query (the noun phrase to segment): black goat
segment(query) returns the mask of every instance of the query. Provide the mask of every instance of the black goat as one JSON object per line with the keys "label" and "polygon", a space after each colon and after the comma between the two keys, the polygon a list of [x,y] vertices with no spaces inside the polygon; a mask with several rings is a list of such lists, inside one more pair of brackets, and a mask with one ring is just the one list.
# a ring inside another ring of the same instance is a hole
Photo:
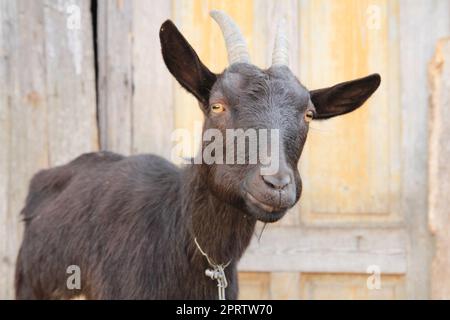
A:
{"label": "black goat", "polygon": [[[260,162],[253,164],[193,164],[180,168],[157,156],[141,155],[126,157],[108,152],[84,154],[66,165],[38,172],[32,179],[25,207],[22,212],[26,224],[23,242],[18,256],[16,272],[16,296],[20,299],[64,299],[82,295],[89,299],[215,299],[219,297],[216,282],[205,276],[205,269],[212,268],[221,281],[228,279],[226,298],[235,299],[238,295],[236,265],[251,240],[256,221],[270,222],[277,221],[299,200],[302,188],[297,166],[312,118],[324,119],[350,112],[361,106],[380,84],[380,75],[373,75],[320,90],[308,91],[296,78],[287,67],[287,45],[282,23],[278,31],[272,66],[264,71],[250,63],[245,44],[235,24],[222,12],[212,12],[225,36],[231,65],[221,74],[214,74],[204,66],[192,48],[171,21],[165,21],[160,30],[162,53],[167,67],[180,84],[197,98],[205,116],[204,131],[212,128],[224,133],[228,129],[278,129],[279,136],[278,170],[272,174],[262,174]],[[67,266],[77,265],[81,271],[81,288],[67,289]]]}

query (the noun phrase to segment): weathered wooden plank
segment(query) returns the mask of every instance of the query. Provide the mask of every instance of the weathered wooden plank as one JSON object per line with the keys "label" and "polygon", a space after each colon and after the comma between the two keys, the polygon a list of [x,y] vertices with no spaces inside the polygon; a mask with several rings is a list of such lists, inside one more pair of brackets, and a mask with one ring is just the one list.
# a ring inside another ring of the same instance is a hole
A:
{"label": "weathered wooden plank", "polygon": [[151,5],[147,2],[138,0],[133,2],[133,54],[132,58],[133,64],[133,82],[134,88],[132,104],[132,153],[151,152],[169,158],[171,149],[171,136],[174,126],[173,84],[172,77],[166,67],[162,58],[159,37],[159,28],[164,21],[171,18],[171,2],[163,0],[152,1]]}
{"label": "weathered wooden plank", "polygon": [[10,255],[8,251],[7,240],[10,226],[7,221],[8,217],[8,207],[9,201],[8,197],[9,177],[10,179],[9,168],[10,156],[8,151],[9,149],[10,127],[10,96],[8,93],[11,89],[9,78],[10,78],[10,54],[9,50],[11,46],[10,38],[6,36],[12,32],[9,23],[13,15],[14,8],[6,3],[6,1],[0,0],[0,144],[1,148],[0,155],[0,274],[3,274],[0,278],[0,289],[0,298],[8,298],[7,288],[11,285],[10,279],[5,278],[11,274],[8,272]]}
{"label": "weathered wooden plank", "polygon": [[130,155],[132,147],[132,120],[133,72],[133,53],[132,49],[133,41],[132,23],[133,17],[133,1],[126,1],[107,0],[109,1],[98,1],[98,85],[98,105],[101,148]]}
{"label": "weathered wooden plank", "polygon": [[14,265],[22,233],[19,213],[23,205],[30,177],[39,169],[48,165],[47,140],[46,95],[45,71],[44,18],[42,1],[16,1],[1,1],[3,31],[1,40],[4,44],[5,55],[7,56],[6,66],[7,70],[6,77],[8,91],[6,93],[7,101],[8,117],[6,126],[8,130],[5,146],[2,146],[2,152],[7,152],[8,177],[1,183],[6,183],[7,193],[7,210],[0,215],[0,223],[4,226],[6,233],[1,235],[1,254],[0,271],[1,275],[0,297],[13,298]]}
{"label": "weathered wooden plank", "polygon": [[438,42],[435,55],[430,66],[430,76],[431,100],[429,126],[430,130],[429,145],[430,154],[429,163],[429,191],[428,195],[430,228],[434,236],[435,242],[435,247],[431,271],[431,297],[435,299],[450,299],[450,279],[448,275],[450,268],[450,213],[448,196],[450,193],[450,123],[450,38],[446,38]]}
{"label": "weathered wooden plank", "polygon": [[121,1],[109,0],[99,2],[98,13],[99,17],[98,21],[99,101],[100,134],[102,148],[126,154],[145,152],[150,152],[169,157],[171,148],[170,140],[173,127],[173,108],[172,81],[162,59],[159,40],[159,28],[163,21],[171,17],[171,3],[167,1],[158,1],[150,4],[140,1]]}
{"label": "weathered wooden plank", "polygon": [[302,230],[290,227],[275,227],[266,229],[259,242],[255,238],[238,266],[241,271],[270,271],[342,273],[365,273],[368,267],[372,265],[378,265],[382,273],[406,273],[406,253],[407,237],[405,232],[400,229],[320,229]]}
{"label": "weathered wooden plank", "polygon": [[45,0],[44,4],[45,12],[45,34],[47,97],[47,110],[49,154],[49,161],[52,166],[61,164],[71,160],[82,153],[98,150],[98,137],[96,115],[96,85],[94,65],[94,57],[92,35],[92,22],[90,10],[90,0],[75,0],[67,2],[60,2],[52,0]]}
{"label": "weathered wooden plank", "polygon": [[427,184],[428,148],[427,144],[428,128],[428,110],[429,97],[427,68],[432,57],[437,39],[450,34],[450,3],[446,1],[426,1],[414,0],[410,1],[402,0],[399,7],[400,17],[400,26],[399,34],[400,38],[401,84],[402,126],[401,134],[403,138],[402,145],[402,184],[401,201],[407,227],[411,235],[409,245],[411,249],[408,259],[407,292],[408,298],[427,298],[430,294],[430,258],[432,250],[432,245],[428,228],[427,209]]}

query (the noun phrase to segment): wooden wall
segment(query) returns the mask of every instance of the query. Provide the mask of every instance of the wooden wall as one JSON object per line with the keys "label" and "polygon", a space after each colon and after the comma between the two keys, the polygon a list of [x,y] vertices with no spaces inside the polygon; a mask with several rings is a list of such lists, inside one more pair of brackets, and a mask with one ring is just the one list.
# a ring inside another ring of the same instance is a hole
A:
{"label": "wooden wall", "polygon": [[[98,131],[96,119],[96,90],[92,34],[90,11],[90,1],[82,0],[69,2],[40,0],[32,1],[22,1],[0,0],[0,252],[0,298],[13,298],[14,265],[22,234],[22,227],[19,214],[24,202],[30,177],[40,169],[64,163],[81,153],[98,149]],[[69,4],[76,5],[80,8],[80,20],[79,28],[67,28],[68,15],[67,10]]]}
{"label": "wooden wall", "polygon": [[[450,35],[450,0],[281,0],[151,0],[112,0],[98,1],[96,25],[94,29],[90,0],[0,0],[0,298],[11,298],[15,256],[21,239],[20,212],[30,177],[39,169],[63,163],[83,152],[106,149],[126,154],[153,152],[169,158],[171,150],[171,132],[176,128],[186,128],[194,132],[195,124],[203,118],[196,102],[172,79],[161,58],[158,34],[161,23],[169,17],[174,21],[210,69],[219,73],[227,65],[225,48],[219,29],[208,15],[210,9],[223,9],[236,20],[248,42],[252,61],[262,68],[270,65],[276,22],[282,16],[287,17],[291,47],[291,68],[307,87],[316,88],[377,72],[383,76],[382,85],[372,99],[359,111],[335,120],[313,124],[300,168],[305,185],[302,204],[293,209],[283,221],[266,229],[260,242],[254,242],[241,264],[241,296],[245,298],[430,298],[431,267],[433,240],[428,228],[427,192],[428,188],[428,66],[438,39]],[[367,291],[367,266],[378,265],[383,273],[381,290]],[[76,12],[77,7],[80,14],[78,28]],[[94,48],[94,30],[98,40]]]}

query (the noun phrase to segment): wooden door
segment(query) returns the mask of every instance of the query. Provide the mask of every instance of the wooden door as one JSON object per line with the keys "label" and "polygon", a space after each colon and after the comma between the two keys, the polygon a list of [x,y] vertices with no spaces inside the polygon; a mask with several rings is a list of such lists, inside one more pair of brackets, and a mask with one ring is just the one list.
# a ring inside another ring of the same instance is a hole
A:
{"label": "wooden door", "polygon": [[[448,3],[412,1],[363,0],[241,1],[196,1],[178,0],[173,3],[174,20],[195,48],[204,62],[218,73],[226,66],[226,53],[219,30],[206,13],[211,9],[223,9],[236,20],[248,41],[253,62],[262,68],[270,65],[273,40],[277,20],[282,16],[287,17],[290,33],[291,68],[308,88],[320,88],[376,72],[382,75],[382,84],[373,97],[359,111],[331,120],[312,124],[300,166],[304,189],[301,201],[281,222],[266,227],[260,239],[255,238],[240,264],[240,298],[285,299],[382,299],[425,298],[429,296],[429,255],[431,244],[427,226],[426,187],[426,158],[417,155],[426,154],[427,94],[426,70],[437,37],[448,32],[448,23],[434,28],[429,21],[450,21],[443,12],[448,12]],[[194,100],[182,91],[175,89],[175,126],[194,130],[194,123],[202,118]]]}
{"label": "wooden door", "polygon": [[[398,29],[398,3],[382,1],[346,1],[342,2],[306,1],[300,5],[300,79],[310,88],[318,88],[377,72],[382,75],[382,83],[379,89],[363,107],[352,114],[331,120],[312,123],[307,143],[301,160],[300,169],[304,184],[303,196],[298,206],[290,212],[288,218],[265,231],[259,242],[255,241],[241,265],[242,270],[262,271],[267,273],[242,273],[242,298],[251,297],[255,291],[266,291],[262,296],[269,298],[300,298],[305,299],[338,298],[404,298],[408,235],[404,227],[399,195],[401,186],[400,142],[399,57],[398,41],[392,31]],[[382,273],[380,289],[369,290],[367,282],[376,281],[378,271]],[[373,17],[366,17],[367,10],[372,11]],[[320,28],[316,28],[316,21],[323,21]]]}
{"label": "wooden door", "polygon": [[426,11],[437,20],[441,11],[448,12],[448,3],[425,3],[394,1],[301,1],[298,8],[300,55],[300,78],[311,89],[377,72],[382,75],[382,83],[379,89],[363,108],[341,118],[312,124],[300,168],[304,183],[304,191],[300,204],[290,212],[285,220],[266,229],[259,242],[256,238],[240,265],[241,298],[288,299],[382,299],[427,298],[429,294],[429,270],[431,243],[427,227],[426,186],[426,159],[426,130],[427,109],[426,92],[426,68],[433,51],[433,44],[437,36],[449,33],[448,17],[441,16],[447,23],[435,30],[422,12]]}

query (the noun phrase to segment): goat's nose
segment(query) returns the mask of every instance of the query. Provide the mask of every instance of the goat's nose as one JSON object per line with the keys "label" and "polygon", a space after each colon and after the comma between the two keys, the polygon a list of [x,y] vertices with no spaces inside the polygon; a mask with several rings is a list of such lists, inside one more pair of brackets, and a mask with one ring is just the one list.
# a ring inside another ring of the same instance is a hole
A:
{"label": "goat's nose", "polygon": [[278,174],[270,175],[262,175],[262,178],[266,184],[270,187],[274,189],[279,189],[279,190],[283,189],[288,185],[289,185],[291,181],[291,177],[290,174],[286,173],[276,173]]}

